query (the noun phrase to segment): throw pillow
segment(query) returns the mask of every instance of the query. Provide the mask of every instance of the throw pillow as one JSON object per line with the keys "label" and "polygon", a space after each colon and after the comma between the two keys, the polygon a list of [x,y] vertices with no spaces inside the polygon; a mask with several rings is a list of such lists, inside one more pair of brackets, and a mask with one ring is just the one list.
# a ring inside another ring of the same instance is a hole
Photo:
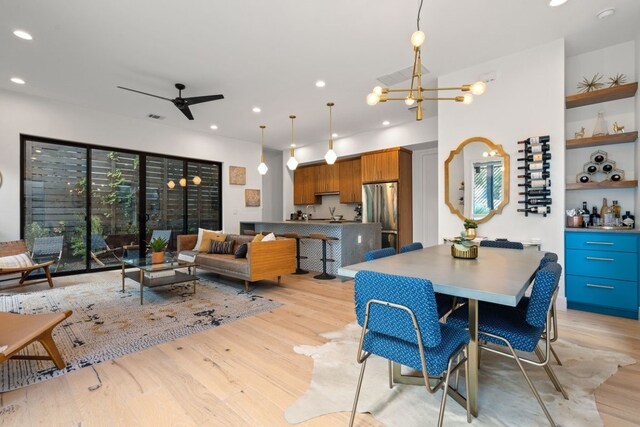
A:
{"label": "throw pillow", "polygon": [[22,254],[0,257],[0,268],[20,268],[29,267],[35,264],[34,263],[28,253],[22,253]]}
{"label": "throw pillow", "polygon": [[[214,230],[208,230],[200,228],[198,230],[198,237],[195,245],[193,249],[191,250],[195,251],[199,251],[200,247],[202,243],[203,233],[206,231],[212,231]],[[218,233],[224,233],[224,231],[222,230],[214,231],[215,232]]]}
{"label": "throw pillow", "polygon": [[269,233],[268,235],[264,236],[264,238],[260,241],[264,242],[271,241],[275,241],[276,239],[276,237],[274,233]]}
{"label": "throw pillow", "polygon": [[235,258],[246,258],[248,250],[248,244],[246,243],[242,243],[235,252],[234,254]]}
{"label": "throw pillow", "polygon": [[209,253],[218,254],[234,254],[233,249],[235,242],[234,240],[227,241],[223,241],[211,240],[211,247]]}
{"label": "throw pillow", "polygon": [[215,231],[204,230],[203,235],[202,242],[199,248],[199,252],[208,252],[212,245],[212,241],[216,241],[223,242],[226,240],[226,235]]}
{"label": "throw pillow", "polygon": [[261,234],[256,234],[252,241],[253,242],[259,242],[263,240],[264,236]]}

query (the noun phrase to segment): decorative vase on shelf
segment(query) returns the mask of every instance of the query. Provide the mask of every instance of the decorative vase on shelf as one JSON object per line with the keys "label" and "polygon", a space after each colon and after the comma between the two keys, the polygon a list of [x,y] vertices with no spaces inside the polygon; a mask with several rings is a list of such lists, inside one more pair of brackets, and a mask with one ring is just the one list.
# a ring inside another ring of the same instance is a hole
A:
{"label": "decorative vase on shelf", "polygon": [[465,231],[466,237],[470,239],[475,239],[477,235],[476,230],[476,228],[466,228]]}
{"label": "decorative vase on shelf", "polygon": [[597,116],[597,117],[592,135],[592,137],[605,136],[609,134],[608,129],[608,127],[605,119],[604,118],[604,114],[603,112],[599,112]]}

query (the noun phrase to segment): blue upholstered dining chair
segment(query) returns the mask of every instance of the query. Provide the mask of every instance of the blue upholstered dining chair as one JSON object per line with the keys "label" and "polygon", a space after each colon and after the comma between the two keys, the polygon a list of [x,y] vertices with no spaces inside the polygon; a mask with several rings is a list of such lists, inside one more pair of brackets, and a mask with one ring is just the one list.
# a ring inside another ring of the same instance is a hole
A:
{"label": "blue upholstered dining chair", "polygon": [[515,242],[504,240],[483,240],[479,242],[481,247],[489,247],[509,249],[517,249],[522,250],[525,248],[521,242]]}
{"label": "blue upholstered dining chair", "polygon": [[400,254],[413,251],[423,249],[423,247],[422,243],[418,242],[415,242],[408,244],[400,248]]}
{"label": "blue upholstered dining chair", "polygon": [[364,261],[370,261],[394,255],[396,254],[395,249],[391,247],[387,247],[382,249],[374,250],[368,252],[364,254],[364,258],[363,256]]}
{"label": "blue upholstered dining chair", "polygon": [[[513,307],[480,302],[478,313],[478,338],[486,342],[497,344],[498,346],[481,345],[481,349],[509,357],[515,360],[550,424],[556,426],[552,418],[531,380],[524,369],[522,362],[543,367],[557,390],[568,400],[567,394],[555,375],[549,364],[550,352],[550,334],[545,332],[550,322],[551,310],[556,298],[558,290],[558,284],[562,270],[561,266],[555,262],[547,262],[545,266],[537,271],[530,299],[526,311]],[[457,327],[468,327],[468,311],[465,307],[454,310],[447,320],[447,324]],[[534,352],[539,360],[533,360],[517,354],[515,350],[529,353]],[[547,345],[544,354],[538,345],[542,335]]]}
{"label": "blue upholstered dining chair", "polygon": [[[438,426],[442,425],[448,388],[455,388],[448,384],[451,373],[463,368],[465,372],[466,390],[468,390],[467,359],[468,332],[462,328],[458,328],[439,322],[432,283],[424,279],[412,278],[367,271],[359,271],[355,277],[355,305],[357,320],[362,329],[357,360],[362,365],[355,395],[350,424],[352,426],[368,357],[373,354],[387,359],[389,364],[389,384],[393,385],[391,361],[421,371],[427,391],[432,394],[442,389],[443,393],[438,422]],[[433,387],[429,382],[429,377],[438,379]],[[469,403],[467,399],[467,421],[470,422]]]}
{"label": "blue upholstered dining chair", "polygon": [[[555,303],[551,309],[551,321],[552,325],[550,330],[543,332],[551,334],[550,341],[550,350],[558,365],[562,365],[562,362],[554,349],[552,344],[556,342],[558,338],[557,318],[556,314]],[[551,252],[547,252],[540,262],[539,269],[544,268],[548,262],[557,262],[558,258],[557,254]],[[528,296],[523,296],[520,301],[517,307],[521,310],[526,311],[530,300]],[[545,339],[544,334],[541,339]]]}

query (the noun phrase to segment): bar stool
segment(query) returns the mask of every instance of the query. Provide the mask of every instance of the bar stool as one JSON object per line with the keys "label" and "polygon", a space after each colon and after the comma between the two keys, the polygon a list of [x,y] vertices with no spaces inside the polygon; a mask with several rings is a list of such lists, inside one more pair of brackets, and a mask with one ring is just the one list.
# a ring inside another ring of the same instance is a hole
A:
{"label": "bar stool", "polygon": [[307,274],[308,272],[307,270],[301,269],[301,259],[306,259],[309,257],[300,255],[300,239],[306,237],[300,235],[296,233],[285,233],[282,237],[288,238],[292,238],[296,240],[296,252],[297,266],[296,270],[293,274],[299,275],[303,274]]}
{"label": "bar stool", "polygon": [[322,256],[323,266],[323,271],[321,274],[314,276],[315,279],[324,280],[330,280],[335,278],[336,276],[327,273],[326,268],[328,262],[335,262],[335,259],[327,259],[327,241],[335,241],[339,240],[338,238],[329,236],[319,233],[310,233],[308,238],[313,239],[321,240],[322,242],[323,258]]}

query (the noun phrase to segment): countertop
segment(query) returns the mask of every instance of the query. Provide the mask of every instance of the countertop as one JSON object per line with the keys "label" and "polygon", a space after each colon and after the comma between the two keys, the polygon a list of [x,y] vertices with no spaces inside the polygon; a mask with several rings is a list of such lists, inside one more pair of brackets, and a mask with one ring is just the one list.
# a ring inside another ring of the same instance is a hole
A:
{"label": "countertop", "polygon": [[570,232],[589,232],[612,233],[635,234],[640,233],[640,230],[635,228],[621,229],[605,229],[594,227],[590,228],[565,228],[565,231]]}

